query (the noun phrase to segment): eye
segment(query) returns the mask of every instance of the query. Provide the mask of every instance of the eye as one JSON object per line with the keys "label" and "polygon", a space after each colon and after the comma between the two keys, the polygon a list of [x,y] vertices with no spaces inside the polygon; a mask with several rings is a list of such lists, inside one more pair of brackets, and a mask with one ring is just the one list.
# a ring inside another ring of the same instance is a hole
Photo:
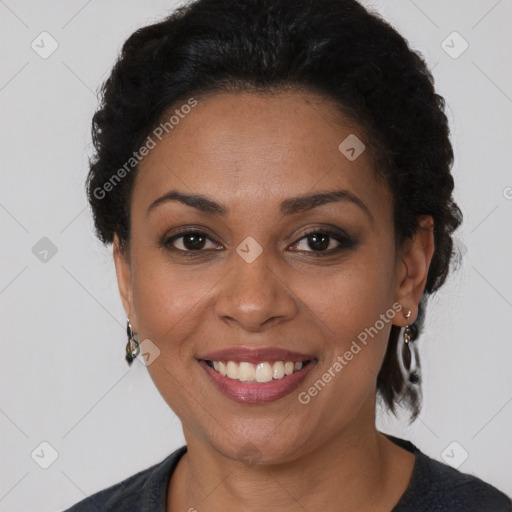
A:
{"label": "eye", "polygon": [[163,243],[166,248],[173,250],[184,252],[199,252],[205,249],[212,249],[216,250],[222,247],[217,243],[212,240],[203,232],[195,230],[189,230],[165,239],[164,239]]}
{"label": "eye", "polygon": [[324,229],[317,229],[309,232],[291,246],[291,250],[308,252],[325,253],[331,254],[340,250],[350,248],[354,246],[354,243],[349,236],[340,232],[336,232]]}
{"label": "eye", "polygon": [[[341,231],[334,231],[326,229],[316,229],[308,232],[303,236],[289,248],[292,251],[306,252],[316,256],[333,254],[346,249],[354,247],[355,243],[348,235]],[[166,249],[184,255],[194,253],[205,253],[210,251],[223,249],[222,245],[214,241],[203,231],[189,229],[173,235],[169,237],[164,237],[161,243]]]}

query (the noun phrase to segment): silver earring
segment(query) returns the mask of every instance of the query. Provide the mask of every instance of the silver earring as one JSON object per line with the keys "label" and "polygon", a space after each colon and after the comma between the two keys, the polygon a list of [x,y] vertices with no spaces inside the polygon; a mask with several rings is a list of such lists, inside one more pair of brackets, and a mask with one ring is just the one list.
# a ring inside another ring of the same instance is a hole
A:
{"label": "silver earring", "polygon": [[126,359],[129,365],[131,365],[134,359],[138,356],[140,351],[139,342],[135,333],[134,335],[129,319],[127,319],[127,332],[128,342],[126,346]]}
{"label": "silver earring", "polygon": [[[404,328],[403,337],[399,337],[397,345],[397,358],[399,366],[405,386],[412,388],[418,389],[420,384],[420,371],[419,371],[417,347],[413,339],[413,330],[409,324]],[[408,355],[408,365],[406,365],[405,358],[405,347],[407,347]],[[408,313],[404,316],[407,321],[411,315],[411,310],[408,310]]]}

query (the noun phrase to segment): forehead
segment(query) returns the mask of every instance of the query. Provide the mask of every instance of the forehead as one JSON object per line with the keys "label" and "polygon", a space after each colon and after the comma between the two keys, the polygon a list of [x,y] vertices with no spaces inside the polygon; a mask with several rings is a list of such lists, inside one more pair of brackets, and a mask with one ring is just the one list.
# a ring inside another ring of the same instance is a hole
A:
{"label": "forehead", "polygon": [[163,119],[173,120],[156,132],[150,133],[154,146],[140,164],[135,182],[132,207],[139,209],[148,206],[154,199],[173,188],[214,197],[219,203],[242,207],[269,201],[279,201],[288,197],[330,188],[347,188],[369,203],[381,197],[385,200],[387,191],[375,174],[369,152],[363,149],[364,135],[361,129],[342,115],[335,103],[312,93],[284,92],[278,94],[226,93],[197,97],[194,108],[180,108],[188,102],[175,105]]}

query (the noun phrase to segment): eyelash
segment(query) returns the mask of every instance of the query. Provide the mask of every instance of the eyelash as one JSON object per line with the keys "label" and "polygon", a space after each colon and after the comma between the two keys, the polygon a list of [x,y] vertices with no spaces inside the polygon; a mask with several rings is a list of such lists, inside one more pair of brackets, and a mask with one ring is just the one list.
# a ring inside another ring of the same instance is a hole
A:
{"label": "eyelash", "polygon": [[[331,230],[327,228],[309,230],[305,233],[295,242],[290,246],[295,246],[301,241],[315,234],[327,235],[328,238],[336,240],[340,245],[333,249],[318,251],[311,250],[305,251],[296,251],[299,252],[305,252],[315,257],[329,256],[342,251],[354,248],[357,242],[344,233]],[[178,233],[170,237],[164,237],[161,244],[164,248],[181,256],[188,257],[205,252],[219,249],[209,249],[190,250],[178,249],[171,244],[179,239],[192,235],[198,235],[212,242],[217,243],[213,240],[203,231],[193,229],[189,229]]]}

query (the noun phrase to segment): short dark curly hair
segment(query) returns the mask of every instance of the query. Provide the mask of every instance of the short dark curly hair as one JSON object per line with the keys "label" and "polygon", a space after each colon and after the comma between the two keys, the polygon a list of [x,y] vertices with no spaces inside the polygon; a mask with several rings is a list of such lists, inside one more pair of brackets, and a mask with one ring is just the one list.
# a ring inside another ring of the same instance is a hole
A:
{"label": "short dark curly hair", "polygon": [[[454,182],[450,172],[453,160],[444,100],[434,89],[434,80],[420,54],[410,49],[405,39],[377,14],[367,10],[355,0],[198,0],[180,7],[162,21],[139,29],[128,38],[110,75],[101,88],[99,107],[93,118],[92,136],[95,153],[90,159],[87,191],[94,218],[97,236],[105,244],[112,243],[115,233],[120,238],[123,250],[127,248],[130,232],[129,206],[137,165],[113,184],[112,179],[169,111],[186,98],[219,92],[251,91],[259,94],[289,90],[313,92],[334,101],[342,113],[359,126],[366,136],[377,174],[386,180],[393,197],[395,242],[398,246],[417,231],[420,215],[433,216],[435,249],[414,330],[418,336],[424,320],[426,299],[445,282],[453,255],[452,233],[462,221],[462,214],[452,198]],[[386,405],[395,413],[397,403],[408,406],[414,419],[419,412],[420,394],[405,386],[397,363],[396,350],[400,327],[392,325],[387,351],[377,381],[377,388]]]}

